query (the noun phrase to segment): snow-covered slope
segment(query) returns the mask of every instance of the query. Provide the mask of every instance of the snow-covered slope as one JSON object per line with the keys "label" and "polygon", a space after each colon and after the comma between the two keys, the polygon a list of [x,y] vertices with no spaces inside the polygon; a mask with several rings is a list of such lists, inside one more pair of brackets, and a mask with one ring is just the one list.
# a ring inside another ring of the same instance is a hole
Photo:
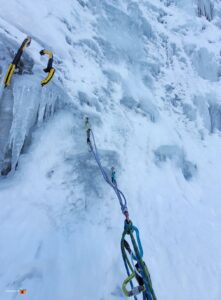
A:
{"label": "snow-covered slope", "polygon": [[[29,291],[25,297],[32,300],[55,300],[88,299],[101,300],[124,299],[120,286],[126,275],[120,252],[120,241],[123,228],[123,219],[118,202],[112,190],[105,183],[87,146],[84,125],[84,116],[88,115],[92,124],[102,161],[107,170],[115,165],[119,185],[127,197],[131,218],[140,230],[144,251],[144,258],[150,270],[154,289],[158,299],[220,300],[221,255],[219,234],[221,227],[221,215],[219,174],[221,167],[220,156],[221,104],[220,76],[221,6],[220,1],[198,0],[166,0],[126,1],[108,0],[48,1],[40,0],[34,3],[28,0],[0,0],[0,75],[2,80],[13,55],[24,38],[29,34],[33,40],[23,59],[27,69],[24,75],[14,75],[11,88],[3,90],[1,86],[0,113],[0,158],[2,163],[8,146],[12,154],[8,155],[14,170],[18,160],[17,170],[13,176],[1,177],[0,186],[1,209],[0,214],[0,299],[9,300],[23,297],[6,290],[25,288]],[[39,83],[44,75],[45,60],[37,53],[43,48],[49,48],[54,52],[56,73],[52,83],[42,89]]]}

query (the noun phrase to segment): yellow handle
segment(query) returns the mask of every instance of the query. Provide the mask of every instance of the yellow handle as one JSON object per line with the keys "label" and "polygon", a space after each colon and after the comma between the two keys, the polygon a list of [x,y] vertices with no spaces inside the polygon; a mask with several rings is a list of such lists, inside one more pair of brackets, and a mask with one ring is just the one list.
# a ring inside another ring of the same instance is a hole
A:
{"label": "yellow handle", "polygon": [[52,67],[46,78],[41,81],[41,85],[43,86],[47,84],[52,78],[55,72],[55,69],[53,68]]}
{"label": "yellow handle", "polygon": [[15,70],[15,66],[16,68],[15,64],[10,64],[7,71],[4,79],[4,83],[5,87],[8,87],[10,84],[11,79],[13,74]]}

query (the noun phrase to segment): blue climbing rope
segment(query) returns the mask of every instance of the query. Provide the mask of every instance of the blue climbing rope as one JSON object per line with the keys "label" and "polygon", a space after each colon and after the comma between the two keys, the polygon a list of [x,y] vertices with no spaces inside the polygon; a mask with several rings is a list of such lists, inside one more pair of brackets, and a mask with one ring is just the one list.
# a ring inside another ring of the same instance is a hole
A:
{"label": "blue climbing rope", "polygon": [[[142,295],[145,295],[147,300],[155,300],[157,299],[154,292],[149,272],[145,263],[142,258],[143,256],[143,250],[141,242],[139,236],[139,230],[133,225],[131,221],[129,221],[129,223],[126,219],[125,222],[124,231],[122,237],[122,241],[124,241],[126,235],[129,235],[134,249],[134,254],[131,250],[132,259],[136,260],[139,267],[140,273],[142,278],[144,282],[145,290]],[[134,232],[135,230],[137,242],[135,238],[133,234],[133,230]]]}
{"label": "blue climbing rope", "polygon": [[121,207],[122,213],[124,213],[129,210],[127,210],[127,202],[126,198],[122,192],[123,191],[120,191],[117,185],[117,183],[112,183],[112,182],[107,174],[104,169],[101,163],[95,140],[95,138],[92,130],[90,128],[90,132],[92,137],[92,142],[91,139],[89,140],[88,144],[95,159],[97,163],[105,181],[112,187],[115,192],[117,196]]}
{"label": "blue climbing rope", "polygon": [[[133,225],[132,226],[132,231],[135,231],[138,245],[139,249],[140,256],[142,259],[143,255],[143,250],[142,245],[140,240],[139,231],[137,227]],[[135,260],[137,260],[137,258],[132,252],[132,258]]]}
{"label": "blue climbing rope", "polygon": [[[133,296],[135,300],[137,300],[136,294],[142,292],[143,300],[157,300],[153,289],[151,280],[149,272],[143,259],[143,249],[140,238],[138,228],[132,224],[132,223],[129,219],[129,215],[127,207],[127,202],[126,198],[123,193],[118,187],[117,182],[115,176],[115,172],[113,168],[112,171],[111,180],[102,166],[93,131],[90,126],[88,118],[87,117],[85,123],[87,131],[87,142],[98,166],[105,181],[112,187],[116,194],[120,204],[122,212],[126,218],[125,223],[124,230],[121,241],[121,247],[122,255],[124,263],[128,277],[125,283],[129,282],[131,287],[131,292],[124,291],[129,296]],[[132,260],[132,265],[127,256],[125,248],[131,255],[131,259],[136,261],[139,268],[139,272],[137,272]],[[126,242],[125,238],[126,234],[130,236],[134,251],[131,251],[129,244]],[[138,282],[138,287],[134,288],[132,280],[135,277]],[[135,231],[136,240],[133,234]],[[141,285],[139,283],[141,277]]]}
{"label": "blue climbing rope", "polygon": [[[130,273],[129,268],[126,261],[125,257],[123,255],[123,259],[126,271],[128,276],[130,276]],[[130,285],[132,290],[134,289],[134,286],[132,281],[130,281]],[[137,300],[137,298],[138,297],[134,296],[134,300]]]}

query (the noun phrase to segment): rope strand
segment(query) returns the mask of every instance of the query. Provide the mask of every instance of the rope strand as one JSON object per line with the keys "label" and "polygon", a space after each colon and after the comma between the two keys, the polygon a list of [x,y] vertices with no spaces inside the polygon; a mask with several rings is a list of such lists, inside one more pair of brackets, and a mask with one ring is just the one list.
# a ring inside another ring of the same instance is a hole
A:
{"label": "rope strand", "polygon": [[121,208],[123,214],[128,213],[127,205],[127,201],[126,198],[121,190],[120,191],[116,183],[112,183],[112,182],[107,174],[104,169],[101,163],[95,140],[95,138],[92,130],[90,128],[90,136],[92,136],[92,143],[90,137],[88,143],[88,144],[95,159],[97,163],[105,181],[112,187],[116,194],[120,204]]}
{"label": "rope strand", "polygon": [[[157,300],[153,290],[150,275],[145,263],[142,258],[143,256],[143,250],[139,235],[139,229],[133,225],[129,218],[129,213],[127,207],[127,201],[125,196],[122,191],[118,188],[117,183],[115,176],[115,171],[113,167],[112,170],[111,179],[110,179],[102,165],[101,162],[95,139],[94,134],[90,126],[88,117],[87,119],[86,117],[85,124],[87,135],[87,142],[104,179],[107,183],[114,191],[119,201],[121,208],[122,212],[126,218],[125,223],[124,230],[121,241],[121,247],[122,255],[124,263],[128,277],[124,282],[122,287],[125,295],[134,297],[134,300],[138,300],[137,299],[136,295],[142,292],[143,300]],[[125,238],[126,235],[129,235],[134,249],[134,252],[131,250],[129,245]],[[137,279],[139,285],[135,289],[132,280]],[[125,248],[130,253],[132,264],[130,262],[127,256]],[[131,291],[127,291],[126,287],[127,283],[130,283]],[[133,260],[137,261],[136,265],[134,265]],[[136,240],[133,234],[135,230]],[[135,269],[139,267],[139,271]]]}

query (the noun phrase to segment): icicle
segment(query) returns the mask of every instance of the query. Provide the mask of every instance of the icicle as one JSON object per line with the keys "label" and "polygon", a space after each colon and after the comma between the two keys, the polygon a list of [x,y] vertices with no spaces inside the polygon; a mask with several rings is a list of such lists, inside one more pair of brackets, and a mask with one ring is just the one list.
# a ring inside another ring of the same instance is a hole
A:
{"label": "icicle", "polygon": [[18,162],[18,160],[26,141],[30,136],[34,127],[41,124],[44,120],[48,120],[53,115],[60,100],[61,99],[65,101],[65,97],[67,98],[62,89],[53,84],[43,88],[39,85],[39,79],[33,76],[28,75],[19,76],[14,82],[12,90],[4,91],[0,104],[0,114],[2,113],[0,124],[1,125],[0,134],[0,173],[3,169],[7,159],[7,171],[2,172],[7,174],[9,170],[14,171]]}
{"label": "icicle", "polygon": [[205,16],[208,21],[211,21],[213,18],[214,10],[214,6],[211,2],[210,0],[197,0],[198,15],[199,17],[204,16]]}

